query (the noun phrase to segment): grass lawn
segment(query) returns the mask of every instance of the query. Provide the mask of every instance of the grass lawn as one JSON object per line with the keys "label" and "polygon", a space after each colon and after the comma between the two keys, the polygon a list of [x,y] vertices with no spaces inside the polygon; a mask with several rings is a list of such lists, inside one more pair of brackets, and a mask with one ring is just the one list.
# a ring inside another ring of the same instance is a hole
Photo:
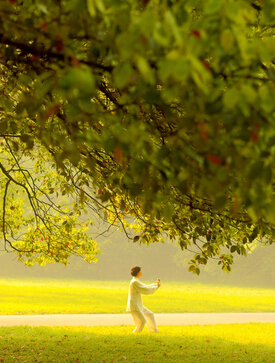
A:
{"label": "grass lawn", "polygon": [[132,328],[123,326],[115,327],[25,327],[14,327],[0,328],[0,363],[40,363],[61,362],[80,363],[92,362],[99,363],[117,363],[121,362],[140,363],[154,362],[193,363],[219,362],[228,363],[249,363],[254,362],[275,363],[275,324],[235,324],[231,325],[199,326],[160,327],[160,334],[150,334],[146,331],[136,335],[131,332]]}
{"label": "grass lawn", "polygon": [[[0,315],[11,314],[51,314],[56,313],[60,314],[77,313],[124,313],[126,308],[129,281],[82,281],[46,280],[0,279]],[[275,289],[243,288],[194,284],[188,284],[164,281],[160,289],[153,295],[143,297],[144,305],[156,313],[197,312],[275,312]]]}

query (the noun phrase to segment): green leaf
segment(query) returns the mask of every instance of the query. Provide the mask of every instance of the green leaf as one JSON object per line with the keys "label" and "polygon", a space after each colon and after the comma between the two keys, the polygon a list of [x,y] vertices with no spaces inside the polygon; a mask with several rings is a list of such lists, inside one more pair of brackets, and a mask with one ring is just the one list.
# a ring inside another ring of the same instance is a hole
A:
{"label": "green leaf", "polygon": [[104,13],[106,10],[103,0],[94,0],[96,6],[98,10],[102,13]]}
{"label": "green leaf", "polygon": [[132,76],[133,76],[133,69],[130,63],[128,62],[124,62],[126,63],[123,63],[116,68],[114,72],[115,82],[116,82],[118,87],[121,88],[125,87],[130,81]]}
{"label": "green leaf", "polygon": [[20,85],[21,84],[25,86],[27,86],[31,84],[32,80],[28,75],[23,74],[23,76],[22,74],[19,78]]}
{"label": "green leaf", "polygon": [[13,111],[14,105],[13,103],[9,98],[5,97],[0,97],[0,106],[1,104],[4,108],[6,112],[10,112]]}
{"label": "green leaf", "polygon": [[257,94],[254,89],[254,88],[249,85],[242,85],[241,90],[242,95],[243,95],[247,103],[255,104],[253,103],[258,99]]}
{"label": "green leaf", "polygon": [[248,176],[251,180],[253,180],[261,177],[261,173],[263,172],[263,161],[259,160],[258,160],[254,162],[253,162],[250,168]]}
{"label": "green leaf", "polygon": [[212,0],[210,0],[205,3],[205,13],[207,14],[211,14],[216,13],[220,11],[222,6],[222,1]]}
{"label": "green leaf", "polygon": [[25,102],[19,102],[16,106],[15,110],[18,115],[22,114],[26,109],[27,105]]}
{"label": "green leaf", "polygon": [[234,40],[234,36],[230,30],[231,29],[225,29],[221,34],[220,40],[222,48],[227,52],[229,52],[232,48],[234,44],[235,38]]}
{"label": "green leaf", "polygon": [[64,94],[65,96],[67,92],[67,94],[72,97],[86,98],[90,98],[94,95],[95,89],[95,80],[93,75],[90,69],[86,68],[76,68],[74,67],[69,69],[67,73],[62,78],[60,82],[61,87],[65,93]]}
{"label": "green leaf", "polygon": [[181,35],[178,27],[177,24],[176,20],[173,14],[168,10],[165,14],[165,21],[173,33],[173,34],[175,38],[176,43],[180,43],[181,41]]}
{"label": "green leaf", "polygon": [[136,59],[136,63],[137,67],[144,79],[144,80],[150,84],[154,84],[155,82],[155,78],[154,73],[150,66],[148,62],[145,58],[141,56],[137,56]]}
{"label": "green leaf", "polygon": [[194,273],[195,271],[195,274],[199,276],[200,274],[200,268],[198,267],[196,267]]}
{"label": "green leaf", "polygon": [[263,4],[263,11],[265,20],[269,23],[273,21],[275,18],[275,4],[271,1],[265,1]]}
{"label": "green leaf", "polygon": [[87,0],[87,5],[88,11],[91,17],[95,17],[96,15],[95,1],[93,0]]}
{"label": "green leaf", "polygon": [[172,218],[172,213],[170,205],[166,204],[164,207],[163,212],[164,217],[166,221],[166,222],[170,222]]}
{"label": "green leaf", "polygon": [[229,110],[230,110],[234,109],[240,98],[239,91],[237,88],[233,87],[225,91],[223,98],[223,103],[225,107]]}
{"label": "green leaf", "polygon": [[1,134],[5,133],[8,127],[8,125],[7,121],[2,121],[0,124],[0,134]]}
{"label": "green leaf", "polygon": [[238,246],[235,245],[231,246],[230,250],[233,254],[236,250],[237,252],[237,247]]}
{"label": "green leaf", "polygon": [[77,167],[79,162],[80,162],[81,158],[79,153],[76,149],[76,151],[69,154],[68,153],[68,158],[71,162],[73,165]]}
{"label": "green leaf", "polygon": [[215,208],[217,208],[219,210],[223,208],[226,204],[228,200],[228,197],[227,197],[223,195],[224,196],[218,196],[215,201]]}
{"label": "green leaf", "polygon": [[269,165],[264,168],[264,177],[266,184],[268,184],[272,183],[273,179],[273,170],[271,166],[272,165]]}
{"label": "green leaf", "polygon": [[191,272],[195,271],[196,267],[194,265],[190,265],[188,269],[189,272]]}

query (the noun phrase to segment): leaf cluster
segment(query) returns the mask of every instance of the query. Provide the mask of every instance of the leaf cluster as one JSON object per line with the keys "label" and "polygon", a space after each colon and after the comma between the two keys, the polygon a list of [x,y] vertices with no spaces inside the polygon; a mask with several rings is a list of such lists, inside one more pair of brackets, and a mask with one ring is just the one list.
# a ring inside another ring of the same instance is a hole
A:
{"label": "leaf cluster", "polygon": [[[275,234],[273,173],[274,165],[274,88],[275,72],[274,33],[275,7],[272,1],[266,1],[262,4],[252,1],[164,1],[156,0],[146,1],[130,0],[122,1],[94,0],[54,1],[6,1],[0,0],[0,132],[12,143],[15,150],[35,150],[37,144],[45,148],[63,175],[69,181],[62,192],[76,191],[80,197],[80,203],[98,211],[103,210],[103,216],[113,226],[118,225],[135,242],[149,243],[169,239],[179,244],[184,249],[196,249],[189,271],[199,274],[199,264],[206,264],[209,258],[216,258],[224,270],[230,271],[234,253],[244,255],[252,242],[258,238],[264,243],[272,243]],[[70,176],[71,167],[78,171],[76,180]],[[135,230],[134,237],[129,233],[130,228]]]}

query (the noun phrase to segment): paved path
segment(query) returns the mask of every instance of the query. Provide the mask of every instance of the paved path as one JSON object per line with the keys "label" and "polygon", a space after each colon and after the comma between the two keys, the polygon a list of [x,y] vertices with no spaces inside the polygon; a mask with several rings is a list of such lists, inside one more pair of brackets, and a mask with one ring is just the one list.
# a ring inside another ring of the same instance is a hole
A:
{"label": "paved path", "polygon": [[[4,315],[0,316],[0,326],[30,325],[31,326],[89,326],[134,325],[132,318],[130,314],[77,314],[63,315],[56,314],[52,315]],[[156,321],[158,325],[206,325],[223,324],[246,323],[275,323],[275,313],[198,313],[164,314],[155,314]]]}

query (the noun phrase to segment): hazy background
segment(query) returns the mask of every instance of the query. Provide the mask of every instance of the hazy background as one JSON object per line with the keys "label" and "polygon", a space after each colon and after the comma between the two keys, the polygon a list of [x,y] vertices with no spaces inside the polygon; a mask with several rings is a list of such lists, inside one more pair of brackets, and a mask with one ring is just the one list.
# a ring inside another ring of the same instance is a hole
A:
{"label": "hazy background", "polygon": [[45,266],[34,266],[30,268],[17,261],[15,253],[0,252],[0,278],[12,277],[17,278],[23,277],[30,278],[40,277],[47,278],[81,279],[102,280],[127,280],[131,278],[129,270],[132,265],[139,265],[143,267],[143,281],[153,280],[160,278],[164,281],[174,281],[191,282],[213,284],[223,284],[239,286],[247,286],[268,287],[275,288],[275,245],[265,247],[259,246],[250,254],[246,257],[236,255],[231,274],[222,271],[220,266],[217,266],[217,261],[213,260],[206,266],[202,267],[200,277],[188,272],[188,262],[192,256],[188,251],[182,251],[177,244],[168,243],[162,244],[141,245],[128,241],[123,233],[117,232],[111,235],[107,238],[102,238],[97,242],[101,250],[97,263],[88,264],[80,258],[72,258],[70,265],[66,266],[58,264],[49,264]]}

